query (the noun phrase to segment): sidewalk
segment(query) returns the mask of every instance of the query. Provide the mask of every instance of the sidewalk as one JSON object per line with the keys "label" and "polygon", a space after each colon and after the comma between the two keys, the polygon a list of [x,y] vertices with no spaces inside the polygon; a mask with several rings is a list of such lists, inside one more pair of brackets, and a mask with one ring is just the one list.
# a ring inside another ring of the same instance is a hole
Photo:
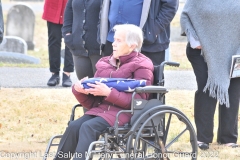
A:
{"label": "sidewalk", "polygon": [[[48,87],[47,84],[48,79],[51,76],[48,68],[28,68],[6,67],[1,67],[0,70],[0,87],[7,88],[62,88],[61,84],[61,80],[59,85],[55,87]],[[195,75],[194,77],[193,71],[173,71],[167,70],[165,73],[165,84],[166,88],[170,89],[189,90],[195,90],[196,88]],[[73,83],[77,82],[76,72],[75,74],[75,72],[71,74],[71,78]],[[61,75],[62,77],[62,72]]]}

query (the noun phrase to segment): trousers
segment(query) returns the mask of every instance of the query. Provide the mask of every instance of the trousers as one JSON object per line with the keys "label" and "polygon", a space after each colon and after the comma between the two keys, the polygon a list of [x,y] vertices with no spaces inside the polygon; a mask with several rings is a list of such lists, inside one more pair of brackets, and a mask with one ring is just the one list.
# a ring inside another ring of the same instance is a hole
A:
{"label": "trousers", "polygon": [[62,138],[61,138],[57,153],[55,157],[55,160],[70,160],[73,156],[73,160],[85,160],[85,156],[88,150],[88,148],[91,143],[92,142],[97,140],[101,134],[106,128],[110,126],[107,121],[100,117],[89,115],[85,115],[80,118],[76,120],[71,122],[64,133]]}
{"label": "trousers", "polygon": [[[197,49],[192,49],[188,43],[186,50],[187,57],[191,64],[193,68],[194,73],[196,77],[197,85],[197,91],[195,92],[194,107],[194,116],[197,132],[197,140],[203,142],[208,143],[212,143],[213,138],[214,134],[213,135],[214,121],[214,115],[217,104],[217,99],[210,97],[208,91],[205,93],[203,90],[206,84],[208,76],[208,68],[206,62],[201,54],[201,50]],[[228,93],[229,93],[230,108],[228,108],[224,105],[218,105],[219,109],[218,126],[217,138],[217,142],[222,144],[229,143],[236,143],[238,136],[238,117],[240,94],[240,78],[231,79]]]}
{"label": "trousers", "polygon": [[87,57],[85,56],[77,55],[79,56],[73,55],[73,59],[76,72],[77,76],[79,80],[87,76],[90,78],[92,78],[94,75],[96,71],[96,66],[95,66],[98,61],[102,56],[100,55],[91,55]]}
{"label": "trousers", "polygon": [[[56,73],[60,71],[61,59],[61,50],[62,36],[61,27],[62,29],[62,24],[57,24],[47,21],[48,33],[48,44],[49,58],[50,72]],[[67,46],[65,44],[65,49],[64,66],[63,71],[66,72],[73,72],[74,70],[74,66],[73,61],[72,54]]]}

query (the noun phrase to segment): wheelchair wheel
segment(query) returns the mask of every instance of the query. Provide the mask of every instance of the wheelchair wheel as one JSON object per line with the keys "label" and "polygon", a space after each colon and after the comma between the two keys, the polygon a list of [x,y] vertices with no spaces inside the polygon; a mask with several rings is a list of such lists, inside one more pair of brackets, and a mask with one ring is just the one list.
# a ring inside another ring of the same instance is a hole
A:
{"label": "wheelchair wheel", "polygon": [[129,159],[160,159],[158,160],[167,159],[197,159],[197,141],[195,132],[190,122],[186,116],[176,109],[172,109],[173,107],[164,107],[167,109],[161,109],[155,110],[151,112],[146,113],[144,116],[140,117],[142,119],[138,123],[134,125],[133,134],[129,137],[127,145],[127,152],[132,154]]}

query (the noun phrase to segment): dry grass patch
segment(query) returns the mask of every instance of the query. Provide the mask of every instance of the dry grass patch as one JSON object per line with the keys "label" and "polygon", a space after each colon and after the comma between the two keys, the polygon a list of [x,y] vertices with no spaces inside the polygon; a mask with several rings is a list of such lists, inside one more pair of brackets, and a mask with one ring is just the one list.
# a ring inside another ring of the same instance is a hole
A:
{"label": "dry grass patch", "polygon": [[[0,95],[1,99],[0,104],[1,115],[0,122],[0,151],[9,152],[24,152],[28,153],[31,152],[38,153],[38,159],[42,159],[39,157],[44,153],[47,143],[51,136],[63,133],[67,125],[69,119],[72,106],[78,103],[72,93],[70,88],[66,89],[22,89],[2,88],[0,91]],[[166,100],[167,104],[176,107],[181,111],[185,113],[194,126],[193,115],[193,103],[194,91],[187,91],[171,90],[167,95]],[[219,157],[214,159],[231,159],[232,160],[240,158],[239,149],[230,149],[216,144],[216,138],[214,138],[214,143],[210,145],[210,150],[204,152],[199,150],[199,159],[213,159],[217,156]],[[217,125],[217,117],[215,117],[215,122]],[[78,117],[82,114],[80,110],[78,116]],[[216,136],[217,132],[215,128],[214,132]]]}

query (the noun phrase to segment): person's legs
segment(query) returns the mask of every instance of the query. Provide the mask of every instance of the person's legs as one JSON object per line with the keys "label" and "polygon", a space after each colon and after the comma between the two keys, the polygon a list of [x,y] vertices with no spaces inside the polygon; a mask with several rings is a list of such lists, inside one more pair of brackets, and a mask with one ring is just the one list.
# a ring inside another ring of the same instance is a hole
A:
{"label": "person's legs", "polygon": [[160,65],[164,60],[165,62],[165,49],[164,51],[156,52],[149,52],[141,51],[142,55],[143,54],[152,60],[154,66],[155,65]]}
{"label": "person's legs", "polygon": [[222,144],[231,143],[236,143],[238,138],[238,116],[240,97],[240,78],[233,78],[232,80],[231,78],[229,89],[229,97],[230,107],[228,108],[224,105],[219,105],[219,124],[218,133],[217,142]]}
{"label": "person's legs", "polygon": [[66,72],[73,72],[74,71],[74,67],[73,58],[72,54],[67,46],[65,46],[65,53],[64,62],[64,66],[63,71]]}
{"label": "person's legs", "polygon": [[63,156],[66,155],[72,155],[75,153],[76,149],[79,139],[79,130],[84,122],[89,120],[93,118],[95,118],[95,116],[87,115],[85,115],[80,118],[74,121],[72,121],[66,129],[60,142],[57,153],[55,157],[55,160],[60,160],[58,159],[64,160],[68,160],[72,157],[70,156]]}
{"label": "person's legs", "polygon": [[62,26],[61,24],[56,24],[49,22],[47,22],[48,30],[48,45],[49,57],[50,71],[54,73],[56,73],[60,71],[60,61],[61,63],[60,54],[61,50],[62,34],[61,30]]}
{"label": "person's legs", "polygon": [[92,65],[91,61],[89,57],[81,56],[82,55],[77,56],[73,55],[73,57],[74,65],[77,76],[79,80],[87,76],[90,78],[93,77]]}
{"label": "person's legs", "polygon": [[53,74],[51,78],[49,80],[47,84],[47,85],[52,86],[56,86],[58,83],[59,85],[59,79],[60,63],[61,59],[60,58],[61,45],[62,39],[62,35],[61,31],[62,25],[60,24],[55,24],[47,21],[48,33],[48,44],[49,60],[50,70]]}
{"label": "person's legs", "polygon": [[63,71],[64,71],[62,79],[62,86],[64,87],[68,87],[72,86],[72,82],[70,78],[70,72],[73,72],[74,71],[74,67],[72,54],[67,46],[65,46],[65,50],[64,65]]}
{"label": "person's legs", "polygon": [[193,68],[196,77],[197,85],[197,90],[195,94],[194,105],[194,116],[196,125],[197,133],[197,137],[198,141],[204,142],[207,143],[211,143],[213,139],[214,116],[217,100],[209,96],[209,92],[203,92],[203,90],[206,84],[208,76],[207,70],[207,65],[204,60],[204,59],[201,55],[201,50],[196,49],[192,49],[188,44],[186,51],[188,59],[190,62]]}
{"label": "person's legs", "polygon": [[92,69],[93,77],[96,71],[96,64],[98,61],[102,56],[100,55],[93,55],[89,56],[89,57],[91,61],[92,67]]}
{"label": "person's legs", "polygon": [[78,155],[83,155],[83,157],[74,157],[73,160],[85,160],[85,152],[87,152],[90,144],[94,141],[96,141],[104,130],[106,130],[107,127],[111,127],[110,126],[106,120],[105,120],[101,117],[96,117],[92,119],[84,122],[81,127],[79,133],[79,138],[76,150],[76,153],[81,153]]}

